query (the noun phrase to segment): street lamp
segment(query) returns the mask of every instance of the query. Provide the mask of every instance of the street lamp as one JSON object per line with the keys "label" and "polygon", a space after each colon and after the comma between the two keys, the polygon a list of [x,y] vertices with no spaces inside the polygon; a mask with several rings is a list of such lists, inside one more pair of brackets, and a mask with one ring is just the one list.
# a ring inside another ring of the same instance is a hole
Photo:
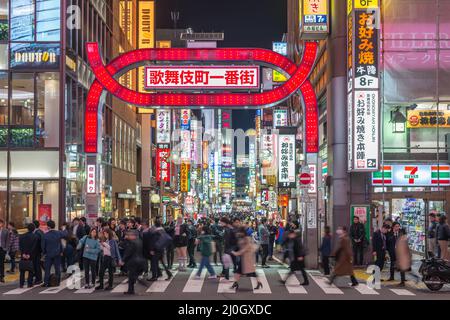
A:
{"label": "street lamp", "polygon": [[400,108],[398,108],[393,112],[391,112],[391,121],[393,124],[393,133],[405,133],[406,127],[406,123],[407,119],[406,118],[400,110]]}

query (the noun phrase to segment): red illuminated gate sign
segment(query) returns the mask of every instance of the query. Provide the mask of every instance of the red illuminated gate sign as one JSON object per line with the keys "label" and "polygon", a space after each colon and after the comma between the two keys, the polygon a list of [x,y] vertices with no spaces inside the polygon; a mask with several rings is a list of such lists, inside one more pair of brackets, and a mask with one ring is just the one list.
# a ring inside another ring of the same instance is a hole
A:
{"label": "red illuminated gate sign", "polygon": [[[88,94],[85,113],[85,153],[97,153],[98,135],[98,112],[102,94],[105,90],[127,103],[145,107],[214,107],[232,108],[241,107],[253,107],[262,108],[276,105],[286,99],[300,89],[304,100],[306,129],[305,133],[306,153],[318,153],[318,120],[317,99],[311,83],[307,79],[313,67],[317,53],[317,42],[306,42],[301,64],[297,66],[288,58],[267,49],[243,49],[235,48],[213,49],[186,49],[182,48],[156,49],[139,49],[125,53],[114,59],[106,67],[103,63],[97,43],[86,43],[88,61],[96,78],[92,84]],[[214,93],[144,93],[131,90],[119,83],[116,79],[128,71],[130,67],[146,66],[149,62],[166,61],[179,62],[204,61],[217,63],[230,62],[249,62],[272,66],[276,70],[286,72],[291,77],[284,84],[270,91],[254,93],[232,93],[228,92]]]}

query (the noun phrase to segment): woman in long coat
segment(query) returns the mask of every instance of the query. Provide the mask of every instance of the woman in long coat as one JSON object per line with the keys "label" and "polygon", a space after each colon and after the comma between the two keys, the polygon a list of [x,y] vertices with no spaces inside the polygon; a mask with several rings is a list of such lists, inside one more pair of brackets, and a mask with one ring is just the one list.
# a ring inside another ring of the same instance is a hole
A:
{"label": "woman in long coat", "polygon": [[252,238],[246,235],[246,231],[244,227],[240,227],[236,234],[238,241],[239,251],[232,251],[233,255],[240,258],[238,264],[238,266],[234,274],[234,282],[231,288],[237,290],[239,287],[239,280],[241,275],[245,275],[249,277],[255,277],[257,280],[257,285],[254,289],[256,290],[262,288],[263,286],[258,277],[256,273],[255,260],[255,254],[257,247],[254,242]]}
{"label": "woman in long coat", "polygon": [[411,269],[411,253],[409,248],[407,235],[405,230],[401,228],[400,232],[400,236],[397,242],[395,247],[397,260],[396,259],[397,264],[397,268],[399,269],[401,277],[401,281],[398,286],[405,286],[406,277],[405,273]]}
{"label": "woman in long coat", "polygon": [[335,251],[334,255],[336,259],[336,265],[331,276],[329,280],[329,284],[331,285],[337,276],[350,276],[351,281],[353,286],[357,286],[358,283],[354,275],[353,268],[352,260],[353,254],[351,246],[351,242],[348,236],[347,232],[347,228],[345,226],[339,227],[336,232],[338,236],[339,240],[338,245]]}

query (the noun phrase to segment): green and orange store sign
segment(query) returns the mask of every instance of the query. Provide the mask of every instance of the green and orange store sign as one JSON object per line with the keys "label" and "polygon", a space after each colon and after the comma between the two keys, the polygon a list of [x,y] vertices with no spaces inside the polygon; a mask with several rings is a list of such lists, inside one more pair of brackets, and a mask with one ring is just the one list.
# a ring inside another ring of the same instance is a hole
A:
{"label": "green and orange store sign", "polygon": [[434,164],[430,165],[420,164],[401,164],[403,165],[394,164],[392,165],[386,165],[382,167],[382,171],[374,172],[372,174],[372,185],[375,186],[450,186],[450,165],[446,164]]}

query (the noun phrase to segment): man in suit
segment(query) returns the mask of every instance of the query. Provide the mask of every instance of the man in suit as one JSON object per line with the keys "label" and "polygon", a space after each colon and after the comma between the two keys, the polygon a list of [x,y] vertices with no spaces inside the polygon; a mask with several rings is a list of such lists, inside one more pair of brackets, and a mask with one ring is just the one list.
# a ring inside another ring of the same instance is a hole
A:
{"label": "man in suit", "polygon": [[390,277],[387,281],[394,281],[394,276],[396,264],[397,257],[396,256],[396,244],[398,240],[400,237],[400,225],[398,222],[394,222],[390,231],[387,235],[387,250],[389,254],[390,260]]}
{"label": "man in suit", "polygon": [[86,236],[85,229],[81,223],[80,224],[80,219],[77,217],[73,219],[72,224],[72,234],[76,236],[79,241],[83,236]]}
{"label": "man in suit", "polygon": [[4,280],[4,269],[5,257],[9,247],[10,234],[7,228],[5,228],[5,224],[4,220],[0,219],[0,282],[2,283],[6,282]]}
{"label": "man in suit", "polygon": [[45,256],[44,264],[45,266],[44,287],[49,287],[49,284],[51,268],[53,265],[55,270],[55,275],[57,279],[57,282],[59,285],[61,273],[61,255],[63,251],[61,240],[67,236],[67,230],[63,231],[59,231],[55,230],[55,221],[50,220],[46,223],[49,230],[43,237],[41,247],[42,245],[42,252]]}
{"label": "man in suit", "polygon": [[385,261],[385,257],[387,248],[386,239],[386,235],[390,229],[390,226],[386,224],[382,224],[384,225],[378,230],[374,232],[372,240],[372,244],[373,256],[377,258],[376,259],[375,265],[377,265],[380,269],[381,272],[383,268]]}
{"label": "man in suit", "polygon": [[355,216],[353,219],[353,223],[350,228],[350,237],[352,242],[353,252],[353,265],[358,266],[363,265],[364,246],[365,234],[365,230],[364,226],[360,221],[359,217]]}
{"label": "man in suit", "polygon": [[[33,261],[36,254],[36,248],[38,240],[38,236],[34,233],[35,229],[35,225],[31,222],[27,227],[28,232],[24,234],[19,237],[19,247],[21,254],[21,260]],[[34,272],[29,270],[28,277],[28,288],[33,287],[33,278]],[[19,282],[20,288],[23,288],[25,280],[25,271],[20,270],[20,280]]]}
{"label": "man in suit", "polygon": [[41,265],[42,251],[42,241],[44,234],[42,230],[40,228],[40,223],[38,220],[34,220],[33,223],[35,225],[35,229],[33,233],[36,235],[37,241],[36,247],[35,250],[35,254],[33,258],[34,276],[35,280],[34,285],[38,285],[42,283],[42,269]]}

